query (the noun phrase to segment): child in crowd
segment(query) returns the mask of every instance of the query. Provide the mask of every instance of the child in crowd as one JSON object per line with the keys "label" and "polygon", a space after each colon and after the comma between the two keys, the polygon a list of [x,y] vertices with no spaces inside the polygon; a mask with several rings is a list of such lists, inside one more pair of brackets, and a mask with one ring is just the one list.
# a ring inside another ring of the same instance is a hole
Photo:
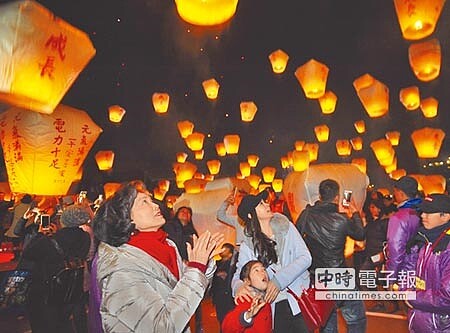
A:
{"label": "child in crowd", "polygon": [[272,317],[270,304],[266,303],[264,299],[265,292],[268,286],[269,278],[265,268],[261,262],[257,260],[251,260],[244,265],[240,273],[240,279],[246,284],[253,288],[253,297],[251,301],[247,301],[239,302],[235,308],[225,316],[222,325],[222,333],[239,333],[244,332],[249,333],[253,332],[264,333],[272,332]]}

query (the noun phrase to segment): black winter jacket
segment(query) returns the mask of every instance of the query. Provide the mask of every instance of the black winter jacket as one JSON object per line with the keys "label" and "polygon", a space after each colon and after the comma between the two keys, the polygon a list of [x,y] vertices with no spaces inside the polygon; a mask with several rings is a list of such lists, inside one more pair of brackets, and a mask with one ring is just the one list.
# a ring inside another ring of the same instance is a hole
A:
{"label": "black winter jacket", "polygon": [[312,206],[308,205],[301,213],[296,223],[296,226],[302,236],[312,255],[312,264],[309,271],[313,273],[315,268],[330,268],[345,267],[344,249],[347,236],[359,241],[365,239],[365,233],[359,213],[354,213],[350,220],[345,214],[338,212],[338,205],[331,203],[318,201]]}

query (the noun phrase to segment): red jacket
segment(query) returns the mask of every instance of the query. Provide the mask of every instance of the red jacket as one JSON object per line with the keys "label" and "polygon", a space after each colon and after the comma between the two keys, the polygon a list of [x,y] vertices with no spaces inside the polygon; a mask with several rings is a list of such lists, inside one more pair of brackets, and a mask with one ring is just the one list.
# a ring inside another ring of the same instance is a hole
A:
{"label": "red jacket", "polygon": [[243,318],[243,313],[250,308],[251,302],[244,301],[244,302],[239,304],[231,311],[226,315],[222,323],[222,333],[268,333],[272,332],[272,316],[270,304],[265,304],[261,310],[257,314],[254,318],[250,326],[246,326],[245,322]]}

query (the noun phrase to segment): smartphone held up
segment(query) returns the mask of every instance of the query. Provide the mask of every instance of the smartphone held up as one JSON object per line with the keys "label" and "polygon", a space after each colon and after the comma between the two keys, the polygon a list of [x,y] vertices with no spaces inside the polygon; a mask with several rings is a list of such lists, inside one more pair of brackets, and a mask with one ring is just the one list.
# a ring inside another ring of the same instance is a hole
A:
{"label": "smartphone held up", "polygon": [[344,190],[343,195],[342,206],[347,207],[351,206],[350,205],[352,193],[352,190]]}
{"label": "smartphone held up", "polygon": [[50,215],[46,214],[41,214],[40,217],[40,222],[42,230],[49,230],[50,226]]}

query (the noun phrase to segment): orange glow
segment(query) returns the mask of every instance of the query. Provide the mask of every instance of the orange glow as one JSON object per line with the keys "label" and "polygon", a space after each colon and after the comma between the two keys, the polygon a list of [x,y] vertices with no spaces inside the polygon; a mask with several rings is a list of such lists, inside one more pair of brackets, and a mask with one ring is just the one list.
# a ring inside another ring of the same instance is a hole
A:
{"label": "orange glow", "polygon": [[366,159],[362,158],[354,158],[353,160],[352,158],[351,164],[353,164],[359,168],[359,170],[365,174],[366,174],[367,168],[367,163]]}
{"label": "orange glow", "polygon": [[310,161],[310,153],[306,150],[304,151],[293,151],[293,167],[294,171],[300,172],[305,170],[309,167]]}
{"label": "orange glow", "polygon": [[195,132],[186,137],[185,141],[189,149],[190,149],[195,152],[203,149],[203,144],[205,135],[203,133]]}
{"label": "orange glow", "polygon": [[314,59],[312,59],[307,62],[301,66],[295,71],[295,75],[301,86],[304,92],[306,97],[311,99],[315,99],[319,98],[323,96],[326,90],[326,86],[328,74],[329,70],[327,66],[319,62]]}
{"label": "orange glow", "polygon": [[440,73],[441,63],[441,49],[440,44],[438,39],[432,39],[427,41],[415,43],[410,45],[408,52],[409,56],[409,62],[412,69],[417,78],[422,81],[427,82],[431,81],[438,77]]}
{"label": "orange glow", "polygon": [[400,132],[398,131],[390,131],[385,134],[386,140],[387,138],[390,142],[392,146],[398,146],[399,144],[400,136]]}
{"label": "orange glow", "polygon": [[259,159],[258,155],[252,154],[251,154],[247,156],[247,162],[249,163],[250,167],[256,167],[258,163]]}
{"label": "orange glow", "polygon": [[381,166],[386,166],[391,165],[395,156],[395,153],[389,140],[385,139],[378,139],[380,140],[373,141],[370,145],[377,159]]}
{"label": "orange glow", "polygon": [[217,155],[223,157],[221,156],[226,156],[226,151],[225,144],[222,142],[218,143],[217,142],[215,146],[217,154]]}
{"label": "orange glow", "polygon": [[365,133],[366,128],[365,123],[363,120],[359,120],[354,123],[355,131],[356,129],[357,133],[361,134]]}
{"label": "orange glow", "polygon": [[418,108],[420,104],[420,97],[419,88],[416,86],[412,86],[400,90],[400,100],[407,110],[414,110]]}
{"label": "orange glow", "polygon": [[224,138],[224,143],[226,151],[228,155],[237,154],[239,150],[240,140],[240,139],[239,135],[229,134],[231,135],[225,135]]}
{"label": "orange glow", "polygon": [[154,93],[152,96],[152,100],[155,112],[159,114],[162,114],[167,112],[168,111],[170,96],[166,93]]}
{"label": "orange glow", "polygon": [[108,108],[109,120],[114,123],[119,123],[121,122],[124,115],[125,115],[126,111],[125,109],[118,105],[113,105]]}
{"label": "orange glow", "polygon": [[343,140],[337,140],[336,143],[336,150],[338,155],[341,156],[350,156],[352,149],[352,147],[350,141],[345,139],[341,139]]}
{"label": "orange glow", "polygon": [[177,123],[177,127],[182,138],[184,139],[188,137],[189,135],[193,133],[194,125],[193,123],[188,120],[183,120],[185,121],[180,121]]}
{"label": "orange glow", "polygon": [[319,98],[319,103],[323,114],[330,114],[334,113],[336,107],[337,101],[337,97],[331,90],[327,90],[324,95]]}
{"label": "orange glow", "polygon": [[238,0],[175,0],[178,13],[183,20],[194,25],[205,26],[212,26],[221,24],[231,19],[234,15],[236,11],[238,3]]}
{"label": "orange glow", "polygon": [[321,125],[314,127],[314,131],[318,141],[321,142],[327,142],[329,138],[329,128],[328,126],[324,124],[325,125]]}
{"label": "orange glow", "polygon": [[350,140],[350,142],[352,146],[355,151],[359,151],[362,150],[363,146],[363,141],[361,137],[355,137]]}
{"label": "orange glow", "polygon": [[95,155],[95,159],[99,170],[104,171],[112,169],[115,155],[113,151],[109,150],[105,151],[98,151]]}
{"label": "orange glow", "polygon": [[255,103],[253,101],[249,101],[247,102],[241,102],[240,104],[241,120],[245,122],[249,122],[253,121],[257,111],[257,107]]}
{"label": "orange glow", "polygon": [[264,182],[267,183],[271,183],[275,177],[276,173],[276,168],[268,166],[266,167],[264,167],[261,171],[263,178]]}
{"label": "orange glow", "polygon": [[319,144],[315,143],[306,143],[304,146],[303,151],[308,151],[309,153],[310,158],[310,162],[313,162],[317,160],[318,158]]}
{"label": "orange glow", "polygon": [[425,127],[424,128],[416,130],[410,135],[419,158],[434,158],[438,157],[439,153],[443,140],[445,136],[445,132],[442,129]]}
{"label": "orange glow", "polygon": [[211,175],[216,175],[219,173],[221,165],[221,162],[218,160],[211,160],[207,161],[207,166],[209,171]]}
{"label": "orange glow", "polygon": [[220,86],[218,82],[213,78],[211,78],[211,79],[203,81],[202,84],[203,87],[207,98],[213,100],[217,98]]}
{"label": "orange glow", "polygon": [[423,99],[420,105],[424,117],[428,118],[432,118],[437,116],[438,112],[438,107],[439,103],[438,100],[432,97],[428,97],[430,98]]}

